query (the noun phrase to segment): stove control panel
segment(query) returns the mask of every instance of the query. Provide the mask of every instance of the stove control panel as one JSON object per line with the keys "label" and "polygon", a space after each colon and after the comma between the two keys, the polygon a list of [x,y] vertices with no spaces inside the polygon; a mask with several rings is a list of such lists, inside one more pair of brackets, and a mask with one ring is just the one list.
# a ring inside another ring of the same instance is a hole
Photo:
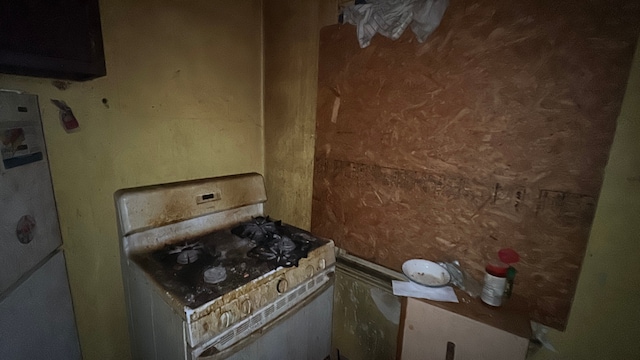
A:
{"label": "stove control panel", "polygon": [[242,340],[247,338],[252,333],[260,329],[267,324],[281,316],[301,302],[310,297],[315,293],[321,292],[329,286],[333,277],[333,269],[330,268],[322,272],[317,273],[311,278],[306,280],[294,287],[290,288],[286,295],[280,296],[276,301],[272,302],[261,308],[256,310],[251,314],[233,324],[218,334],[216,334],[191,350],[191,358],[196,359],[210,358],[206,356],[200,356],[207,352],[218,354]]}
{"label": "stove control panel", "polygon": [[219,298],[213,302],[196,309],[190,314],[187,326],[187,338],[190,345],[195,347],[212,338],[250,317],[259,313],[265,308],[275,304],[276,310],[281,302],[292,297],[300,285],[312,279],[315,275],[323,272],[335,263],[335,256],[333,243],[331,242],[310,252],[307,258],[300,259],[299,266],[286,268],[280,267],[267,276],[256,281],[251,282]]}

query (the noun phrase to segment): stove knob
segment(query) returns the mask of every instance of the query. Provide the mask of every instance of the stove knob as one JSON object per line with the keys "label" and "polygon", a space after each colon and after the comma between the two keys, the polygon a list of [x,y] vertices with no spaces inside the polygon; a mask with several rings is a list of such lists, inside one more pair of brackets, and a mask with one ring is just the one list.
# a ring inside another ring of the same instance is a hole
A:
{"label": "stove knob", "polygon": [[252,308],[258,308],[262,307],[260,305],[262,298],[262,296],[258,296],[254,298],[252,304]]}
{"label": "stove knob", "polygon": [[287,291],[288,287],[288,281],[285,279],[280,279],[282,280],[278,281],[276,288],[278,293],[283,293]]}
{"label": "stove knob", "polygon": [[220,315],[220,323],[222,327],[222,328],[226,328],[230,326],[232,322],[233,316],[234,315],[230,312],[232,311],[226,311]]}
{"label": "stove knob", "polygon": [[315,270],[312,265],[308,265],[306,269],[306,276],[307,278],[311,278],[313,275],[315,271]]}
{"label": "stove knob", "polygon": [[241,303],[241,309],[244,314],[250,314],[252,309],[252,305],[250,299],[249,301],[248,299]]}
{"label": "stove knob", "polygon": [[324,259],[320,259],[319,263],[318,265],[320,270],[321,270],[325,269],[326,265],[326,260]]}

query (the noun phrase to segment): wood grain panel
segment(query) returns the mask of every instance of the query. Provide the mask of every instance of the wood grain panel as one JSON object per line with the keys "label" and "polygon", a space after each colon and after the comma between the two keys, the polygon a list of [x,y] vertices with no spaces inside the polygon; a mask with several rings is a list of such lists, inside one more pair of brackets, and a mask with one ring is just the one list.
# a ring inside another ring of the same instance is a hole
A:
{"label": "wood grain panel", "polygon": [[398,271],[404,261],[413,257],[440,260],[457,259],[480,280],[486,261],[502,247],[512,247],[522,255],[514,291],[526,299],[533,320],[564,330],[585,251],[639,27],[640,7],[632,1],[590,2],[521,1],[516,4],[494,0],[452,2],[438,30],[422,45],[408,32],[395,42],[376,35],[370,47],[359,49],[353,25],[332,25],[321,30],[317,122],[312,219],[312,231],[335,240],[337,245],[358,256]]}

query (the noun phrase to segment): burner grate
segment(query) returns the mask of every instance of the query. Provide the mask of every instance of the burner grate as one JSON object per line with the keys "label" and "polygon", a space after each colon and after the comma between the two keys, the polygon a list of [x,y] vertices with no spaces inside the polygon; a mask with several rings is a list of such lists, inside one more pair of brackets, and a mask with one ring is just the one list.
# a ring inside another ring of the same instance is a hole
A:
{"label": "burner grate", "polygon": [[273,263],[279,266],[287,267],[298,266],[300,258],[306,258],[308,253],[311,248],[311,244],[315,239],[307,234],[299,232],[293,232],[279,221],[274,221],[268,217],[255,217],[250,221],[242,223],[230,231],[237,236],[248,239],[255,245],[246,255]]}

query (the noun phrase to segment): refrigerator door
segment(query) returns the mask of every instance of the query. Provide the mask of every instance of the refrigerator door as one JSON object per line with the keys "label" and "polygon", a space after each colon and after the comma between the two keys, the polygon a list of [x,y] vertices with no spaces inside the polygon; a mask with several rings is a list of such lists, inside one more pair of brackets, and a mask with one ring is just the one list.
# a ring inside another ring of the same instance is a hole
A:
{"label": "refrigerator door", "polygon": [[0,357],[4,359],[55,359],[68,360],[81,359],[81,355],[68,283],[64,257],[62,251],[58,251],[5,297],[0,300]]}
{"label": "refrigerator door", "polygon": [[0,296],[4,293],[25,274],[61,245],[61,238],[42,129],[37,99],[35,95],[21,94],[0,91],[0,149],[1,153],[0,170],[0,248]]}

